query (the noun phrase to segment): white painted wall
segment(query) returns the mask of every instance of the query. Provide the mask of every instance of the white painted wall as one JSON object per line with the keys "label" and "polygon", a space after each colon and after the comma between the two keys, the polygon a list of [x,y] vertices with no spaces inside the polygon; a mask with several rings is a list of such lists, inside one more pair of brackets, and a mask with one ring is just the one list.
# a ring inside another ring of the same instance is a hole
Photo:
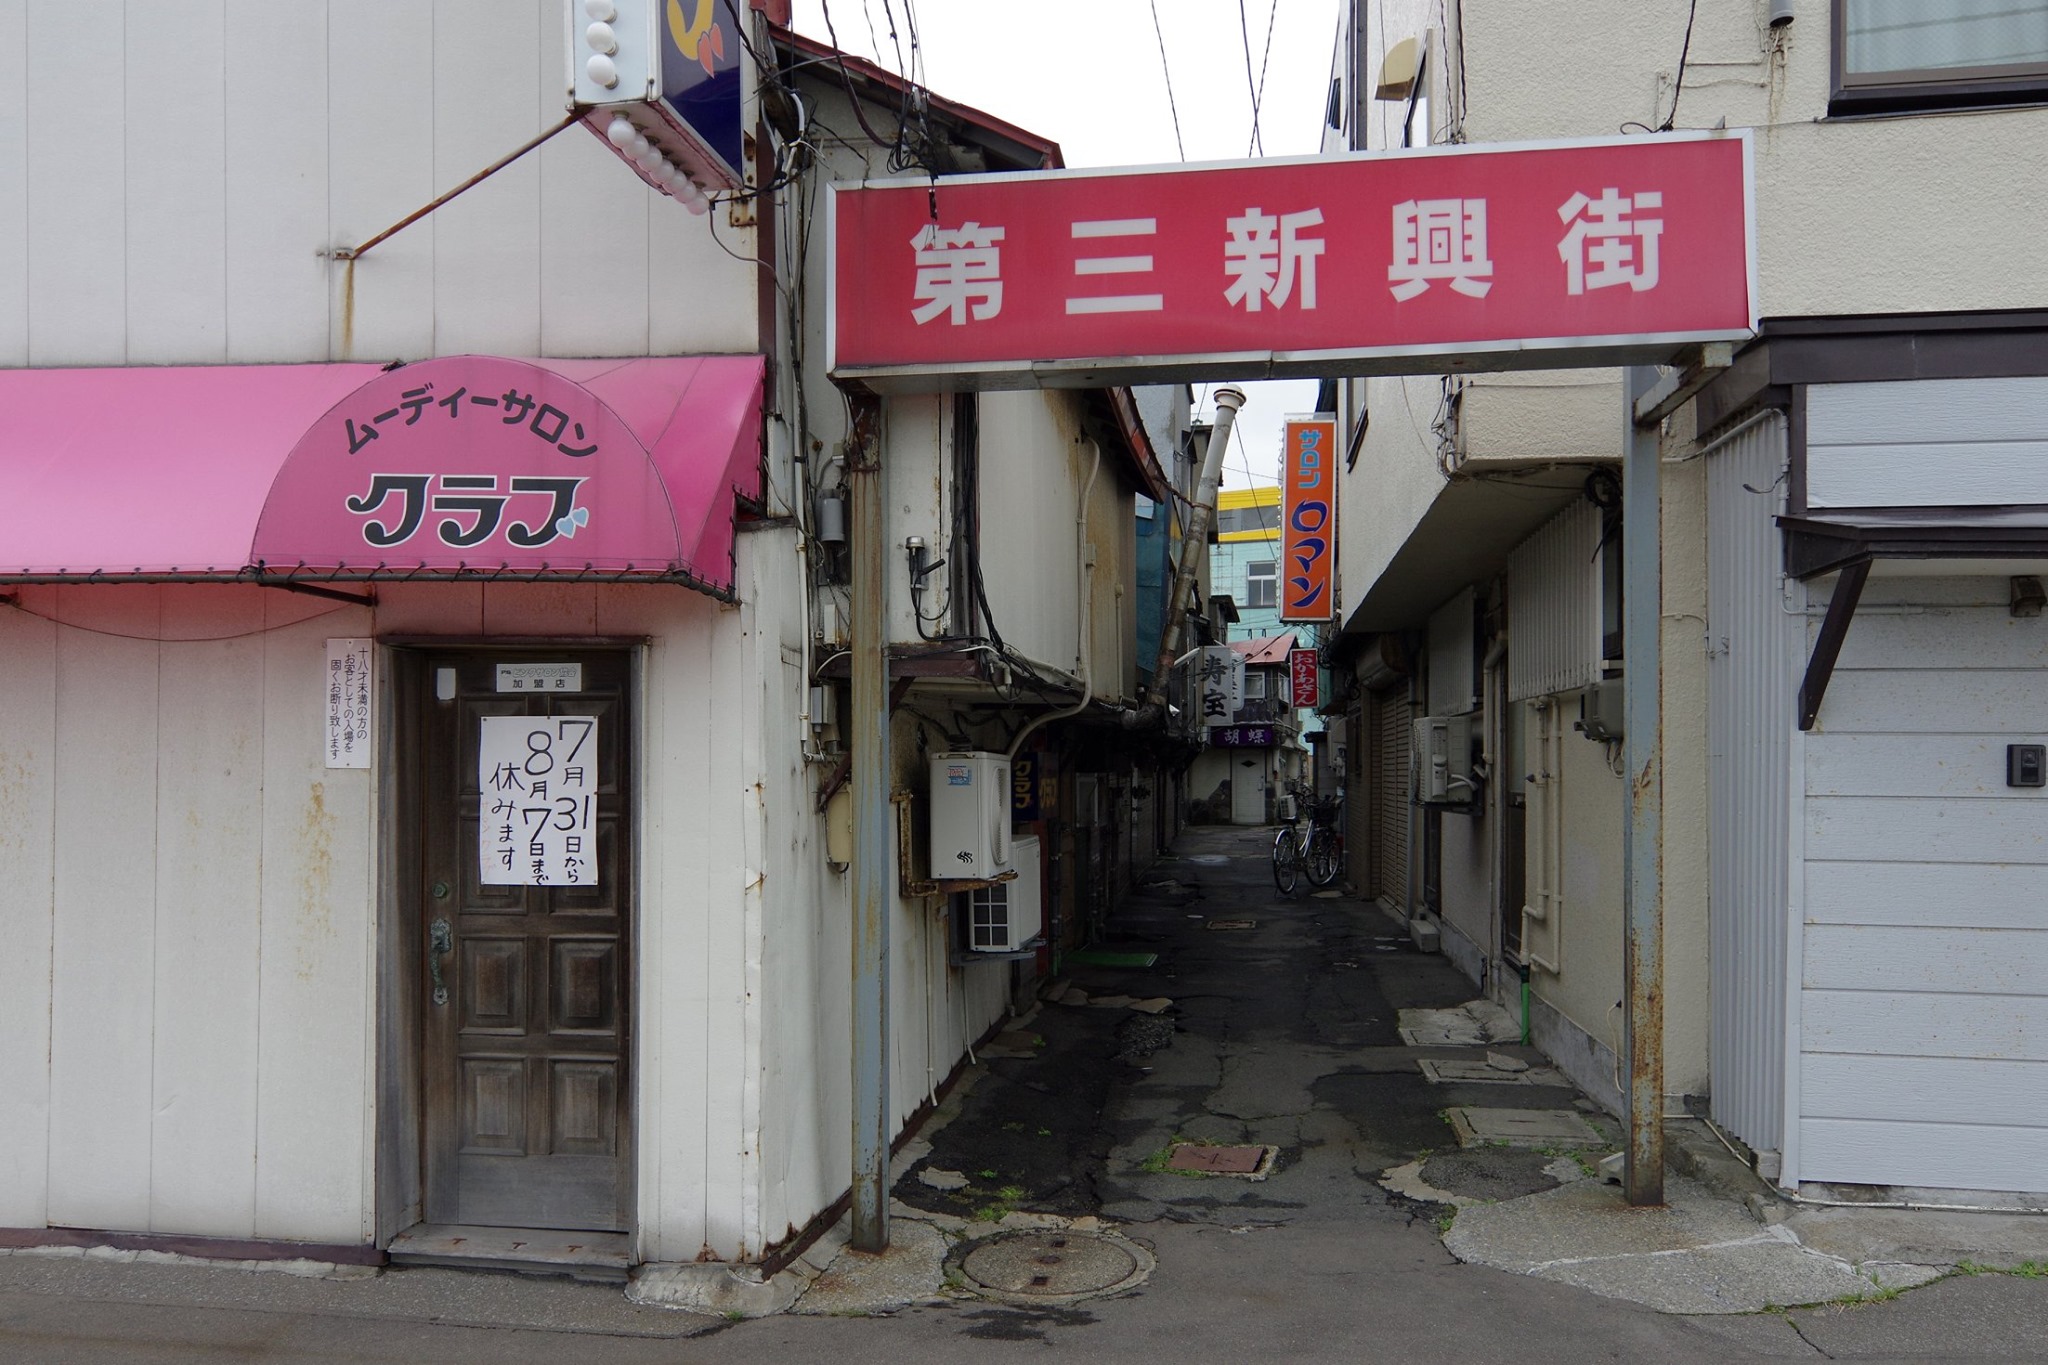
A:
{"label": "white painted wall", "polygon": [[325,636],[368,634],[369,613],[247,588],[172,589],[143,587],[21,588],[21,609],[0,611],[9,666],[0,702],[12,812],[35,837],[0,847],[7,914],[24,947],[9,966],[31,978],[6,996],[1,1065],[27,1102],[7,1105],[10,1129],[0,1202],[9,1222],[354,1243],[370,1236],[372,775],[324,769],[320,741]]}
{"label": "white painted wall", "polygon": [[[843,906],[813,846],[815,823],[792,793],[800,670],[783,662],[789,628],[754,606],[731,608],[670,586],[388,584],[373,611],[231,586],[21,588],[22,609],[0,612],[7,664],[0,674],[0,789],[13,820],[0,848],[10,953],[0,1068],[24,1102],[8,1106],[0,1207],[9,1222],[319,1241],[361,1242],[373,1234],[376,772],[324,769],[320,741],[324,640],[332,635],[571,636],[649,639],[642,727],[638,1061],[641,1254],[654,1259],[749,1256],[838,1195],[847,1164],[819,1167],[811,1152],[845,1132],[844,1101],[824,1086],[821,1115],[805,1115],[806,1076],[843,1074],[843,1003],[819,984],[844,980]],[[784,531],[741,538],[741,592],[779,601],[795,555]],[[764,1158],[812,1168],[786,1186],[763,1180]],[[766,1096],[778,1106],[777,1147],[763,1147]],[[921,1003],[912,989],[898,1002],[902,1028]]]}
{"label": "white painted wall", "polygon": [[[1923,117],[1827,120],[1830,7],[1824,0],[1795,0],[1793,23],[1772,31],[1763,0],[1697,7],[1678,128],[1754,127],[1762,314],[1768,316],[2010,307],[2012,280],[2038,278],[2048,267],[2048,240],[2025,230],[2048,188],[2048,166],[2011,156],[2011,147],[2036,144],[2048,130],[2048,110],[2036,108]],[[1691,8],[1687,0],[1610,1],[1542,15],[1510,0],[1465,5],[1465,86],[1472,98],[1465,133],[1474,142],[1611,135],[1629,120],[1657,126],[1672,109],[1672,81]]]}
{"label": "white painted wall", "polygon": [[[2010,617],[2004,577],[1871,578],[1813,731],[1804,737],[1797,818],[1805,859],[1793,874],[1802,916],[1796,1128],[1787,1150],[1787,1180],[2026,1191],[2048,1191],[2048,927],[2040,891],[2048,877],[2048,791],[2005,787],[2005,745],[2048,740],[2048,619]],[[1813,587],[1816,610],[1828,591],[1824,580]]]}
{"label": "white painted wall", "polygon": [[719,248],[751,254],[753,229],[695,217],[649,189],[587,130],[574,128],[367,254],[352,272],[323,253],[363,241],[515,149],[564,116],[565,30],[558,0],[358,0],[279,5],[253,0],[136,0],[63,9],[15,5],[0,10],[0,366],[248,363],[420,357],[471,352],[568,357],[757,350],[754,271]]}

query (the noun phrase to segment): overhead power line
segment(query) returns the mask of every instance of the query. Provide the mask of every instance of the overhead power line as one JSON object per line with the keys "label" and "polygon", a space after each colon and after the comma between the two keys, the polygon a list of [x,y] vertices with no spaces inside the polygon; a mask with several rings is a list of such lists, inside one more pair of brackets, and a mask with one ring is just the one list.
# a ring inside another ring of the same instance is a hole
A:
{"label": "overhead power line", "polygon": [[1166,89],[1179,158],[1183,163],[1187,159],[1172,86],[1170,67],[1167,60],[1162,27],[1159,18],[1156,0],[1151,0],[1151,8],[1162,66],[1162,74]]}

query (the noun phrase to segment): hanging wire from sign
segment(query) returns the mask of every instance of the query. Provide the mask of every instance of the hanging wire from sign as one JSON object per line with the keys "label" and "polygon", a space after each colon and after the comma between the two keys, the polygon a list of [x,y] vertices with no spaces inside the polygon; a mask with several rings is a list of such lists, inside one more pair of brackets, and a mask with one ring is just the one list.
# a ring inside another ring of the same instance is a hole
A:
{"label": "hanging wire from sign", "polygon": [[1670,111],[1659,126],[1658,131],[1670,131],[1673,127],[1682,92],[1694,20],[1697,10],[1697,0],[1692,0],[1690,7],[1674,84],[1673,98]]}
{"label": "hanging wire from sign", "polygon": [[1253,99],[1254,139],[1263,155],[1262,139],[1259,130],[1263,101],[1263,92],[1270,61],[1273,37],[1280,0],[1274,0],[1269,12],[1269,20],[1262,53],[1258,78]]}
{"label": "hanging wire from sign", "polygon": [[1151,0],[1151,8],[1162,66],[1162,74],[1166,89],[1179,158],[1184,163],[1187,159],[1173,91],[1170,68],[1167,59],[1162,27],[1158,13],[1157,0]]}
{"label": "hanging wire from sign", "polygon": [[1252,133],[1247,155],[1262,151],[1262,142],[1259,121],[1259,89],[1254,73],[1249,37],[1249,29],[1244,0],[1238,0],[1240,27],[1248,89],[1252,103]]}

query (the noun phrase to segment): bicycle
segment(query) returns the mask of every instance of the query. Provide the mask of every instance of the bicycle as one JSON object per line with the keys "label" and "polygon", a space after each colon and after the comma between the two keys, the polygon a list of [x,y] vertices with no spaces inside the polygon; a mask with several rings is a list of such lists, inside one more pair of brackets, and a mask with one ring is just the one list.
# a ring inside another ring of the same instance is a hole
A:
{"label": "bicycle", "polygon": [[1292,896],[1302,874],[1317,888],[1330,886],[1343,871],[1344,851],[1339,818],[1340,798],[1307,798],[1308,818],[1306,828],[1297,832],[1294,820],[1288,820],[1276,834],[1271,857],[1276,886],[1283,895]]}
{"label": "bicycle", "polygon": [[1283,896],[1293,896],[1302,869],[1300,851],[1295,830],[1291,821],[1283,824],[1276,834],[1271,855],[1275,885]]}

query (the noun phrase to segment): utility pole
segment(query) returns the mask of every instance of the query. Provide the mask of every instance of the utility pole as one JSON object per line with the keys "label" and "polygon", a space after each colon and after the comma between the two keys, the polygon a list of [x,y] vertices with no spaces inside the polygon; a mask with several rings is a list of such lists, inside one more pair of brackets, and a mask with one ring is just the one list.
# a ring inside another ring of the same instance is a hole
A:
{"label": "utility pole", "polygon": [[1624,398],[1623,554],[1624,754],[1628,781],[1624,857],[1626,1102],[1629,1134],[1624,1171],[1624,1193],[1630,1206],[1656,1206],[1664,1204],[1663,1096],[1664,1092],[1663,894],[1661,822],[1663,799],[1661,684],[1660,417],[1640,417],[1638,401],[1658,384],[1654,367],[1631,367],[1625,371]]}
{"label": "utility pole", "polygon": [[891,1130],[887,1017],[890,940],[890,723],[885,605],[886,517],[880,462],[880,400],[871,394],[849,394],[854,418],[846,455],[850,498],[850,782],[854,801],[852,883],[851,1049],[852,1101],[851,1246],[876,1254],[888,1248],[888,1176]]}

